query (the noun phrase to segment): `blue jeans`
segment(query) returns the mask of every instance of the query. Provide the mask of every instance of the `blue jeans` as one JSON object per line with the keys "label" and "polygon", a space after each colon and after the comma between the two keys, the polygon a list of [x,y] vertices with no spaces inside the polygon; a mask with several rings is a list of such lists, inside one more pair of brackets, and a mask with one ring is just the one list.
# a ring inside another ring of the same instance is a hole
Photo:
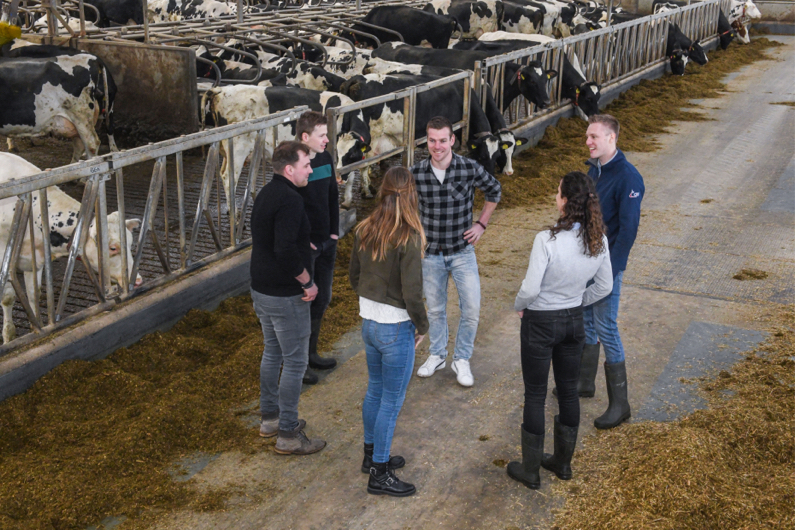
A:
{"label": "blue jeans", "polygon": [[250,290],[255,311],[260,320],[264,338],[264,347],[260,369],[260,384],[261,388],[260,409],[263,420],[279,417],[279,430],[294,430],[298,425],[298,408],[303,376],[307,367],[310,330],[310,303],[301,300],[303,295],[288,297],[277,297],[269,296]]}
{"label": "blue jeans", "polygon": [[369,375],[368,387],[362,408],[365,444],[374,444],[373,461],[377,463],[387,463],[390,457],[391,445],[397,418],[402,407],[414,365],[415,350],[414,346],[415,326],[409,321],[393,324],[380,324],[371,320],[364,319],[362,329]]}
{"label": "blue jeans", "polygon": [[481,296],[479,272],[474,247],[470,245],[463,250],[451,255],[427,255],[422,259],[423,279],[423,289],[426,300],[429,323],[430,347],[430,354],[445,358],[447,354],[447,346],[449,338],[449,332],[446,313],[448,280],[449,276],[453,278],[459,297],[460,319],[455,344],[453,360],[469,360],[473,354],[474,342],[478,328]]}
{"label": "blue jeans", "polygon": [[584,322],[587,344],[596,344],[600,341],[605,351],[605,359],[608,364],[623,362],[625,358],[624,350],[617,325],[617,319],[622,279],[624,271],[620,271],[614,279],[612,293],[598,302],[584,308]]}

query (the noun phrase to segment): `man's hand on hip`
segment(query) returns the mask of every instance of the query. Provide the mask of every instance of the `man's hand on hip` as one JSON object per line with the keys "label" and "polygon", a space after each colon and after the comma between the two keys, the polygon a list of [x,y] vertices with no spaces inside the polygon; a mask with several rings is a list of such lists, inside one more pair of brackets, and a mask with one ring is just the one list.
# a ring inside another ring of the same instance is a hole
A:
{"label": "man's hand on hip", "polygon": [[466,241],[471,244],[476,244],[482,236],[484,234],[485,230],[481,225],[477,224],[473,224],[473,226],[468,230],[464,232],[463,236]]}
{"label": "man's hand on hip", "polygon": [[313,283],[313,285],[307,289],[303,289],[305,294],[302,298],[303,301],[311,302],[315,299],[318,293],[318,289],[317,285]]}

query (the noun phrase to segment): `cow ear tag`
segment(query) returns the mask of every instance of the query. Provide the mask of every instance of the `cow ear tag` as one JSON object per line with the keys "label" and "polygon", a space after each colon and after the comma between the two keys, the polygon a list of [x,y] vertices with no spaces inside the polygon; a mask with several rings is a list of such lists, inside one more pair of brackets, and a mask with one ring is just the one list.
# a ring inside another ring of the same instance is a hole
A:
{"label": "cow ear tag", "polygon": [[523,74],[520,76],[522,80],[526,80],[525,76]]}
{"label": "cow ear tag", "polygon": [[506,150],[511,146],[508,144],[502,144],[501,149]]}
{"label": "cow ear tag", "polygon": [[578,87],[576,90],[576,94],[579,94],[580,93],[580,89]]}
{"label": "cow ear tag", "polygon": [[476,149],[477,145],[476,147],[476,144],[470,144],[470,148],[473,150]]}
{"label": "cow ear tag", "polygon": [[516,142],[516,146],[524,145],[523,144],[523,142],[521,140],[517,139]]}
{"label": "cow ear tag", "polygon": [[552,78],[551,74],[548,73],[547,76],[548,79],[551,79]]}
{"label": "cow ear tag", "polygon": [[362,152],[366,152],[367,147],[365,146],[364,145],[361,149]]}

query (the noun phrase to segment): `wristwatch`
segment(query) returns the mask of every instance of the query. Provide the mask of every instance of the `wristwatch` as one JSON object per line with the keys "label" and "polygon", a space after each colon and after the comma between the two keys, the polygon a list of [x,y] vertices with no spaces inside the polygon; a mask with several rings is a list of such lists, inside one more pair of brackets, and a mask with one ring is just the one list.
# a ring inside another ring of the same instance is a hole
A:
{"label": "wristwatch", "polygon": [[314,284],[314,283],[313,279],[311,279],[306,283],[301,285],[302,289],[307,290],[311,288]]}

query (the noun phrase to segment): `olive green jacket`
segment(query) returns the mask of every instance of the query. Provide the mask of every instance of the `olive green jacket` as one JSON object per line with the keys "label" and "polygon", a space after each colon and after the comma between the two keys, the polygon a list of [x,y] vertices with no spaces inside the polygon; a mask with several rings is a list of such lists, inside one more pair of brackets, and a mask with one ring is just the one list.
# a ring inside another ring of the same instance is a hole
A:
{"label": "olive green jacket", "polygon": [[349,268],[349,280],[355,292],[360,296],[370,300],[407,310],[409,315],[419,334],[425,335],[428,331],[429,325],[423,297],[422,274],[422,249],[420,236],[415,233],[404,247],[390,249],[382,261],[373,261],[371,250],[359,250],[360,240],[357,234],[355,238]]}

